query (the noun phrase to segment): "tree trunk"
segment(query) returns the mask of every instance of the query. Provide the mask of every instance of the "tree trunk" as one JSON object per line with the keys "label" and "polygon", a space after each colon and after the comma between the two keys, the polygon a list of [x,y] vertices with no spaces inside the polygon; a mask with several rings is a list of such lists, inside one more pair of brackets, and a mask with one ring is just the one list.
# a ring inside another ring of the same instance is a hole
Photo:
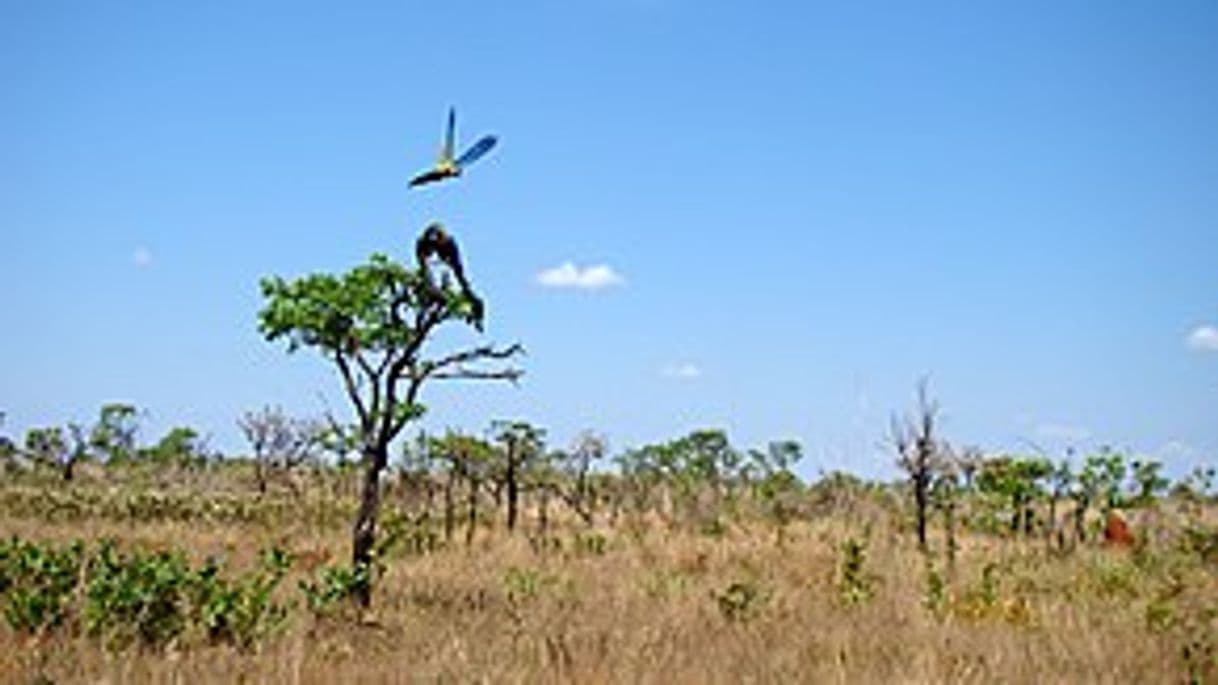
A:
{"label": "tree trunk", "polygon": [[355,587],[354,594],[356,600],[363,608],[371,605],[371,581],[372,555],[375,542],[377,518],[379,507],[379,477],[388,460],[387,447],[377,446],[366,451],[364,456],[365,466],[360,505],[356,522],[353,531],[353,546],[352,559],[353,567],[364,569],[363,581]]}
{"label": "tree trunk", "polygon": [[540,535],[544,538],[548,533],[548,526],[549,522],[548,511],[548,507],[550,495],[548,488],[543,486],[539,494],[539,529]]}
{"label": "tree trunk", "polygon": [[478,480],[470,478],[469,483],[468,506],[468,522],[466,534],[466,545],[469,546],[473,543],[477,521],[477,501],[479,485]]}
{"label": "tree trunk", "polygon": [[455,526],[455,516],[454,489],[456,477],[456,469],[450,469],[444,487],[444,522],[445,542],[451,541]]}
{"label": "tree trunk", "polygon": [[518,506],[519,489],[515,449],[515,445],[509,443],[507,457],[507,465],[505,477],[507,492],[507,526],[509,533],[515,530]]}
{"label": "tree trunk", "polygon": [[928,548],[927,541],[927,522],[928,494],[929,478],[918,477],[914,481],[915,490],[916,526],[916,530],[919,548],[922,552],[926,552]]}
{"label": "tree trunk", "polygon": [[956,508],[955,493],[950,493],[944,507],[945,519],[947,557],[948,575],[954,578],[958,545],[956,537]]}

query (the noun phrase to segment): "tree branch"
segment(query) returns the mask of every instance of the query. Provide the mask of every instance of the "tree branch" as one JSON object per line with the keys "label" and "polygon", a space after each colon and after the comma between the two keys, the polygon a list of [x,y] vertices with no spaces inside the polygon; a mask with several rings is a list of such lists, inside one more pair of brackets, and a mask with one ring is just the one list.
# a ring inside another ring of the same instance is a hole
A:
{"label": "tree branch", "polygon": [[357,389],[350,365],[341,351],[335,351],[335,359],[341,373],[348,396],[356,408],[360,421],[361,427],[366,433],[370,425],[370,418],[366,407]]}

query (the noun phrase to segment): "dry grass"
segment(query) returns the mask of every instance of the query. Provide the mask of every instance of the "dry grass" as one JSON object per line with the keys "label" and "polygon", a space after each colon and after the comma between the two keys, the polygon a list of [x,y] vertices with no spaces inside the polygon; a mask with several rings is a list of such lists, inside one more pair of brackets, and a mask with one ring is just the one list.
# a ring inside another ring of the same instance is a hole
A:
{"label": "dry grass", "polygon": [[[1130,553],[1087,548],[1070,555],[1050,555],[1041,544],[968,539],[941,611],[927,609],[927,567],[906,536],[875,516],[867,547],[866,572],[874,577],[872,599],[851,605],[841,596],[841,540],[863,534],[856,520],[838,516],[794,525],[781,548],[768,529],[732,527],[719,538],[653,528],[639,536],[602,529],[609,543],[603,555],[573,552],[572,530],[563,533],[564,551],[539,553],[521,536],[486,530],[471,549],[459,544],[429,555],[395,558],[376,590],[375,610],[358,620],[315,619],[299,607],[284,632],[252,653],[202,646],[110,653],[86,637],[58,635],[31,638],[0,629],[0,682],[284,682],[299,683],[449,681],[699,682],[1180,682],[1188,679],[1181,647],[1194,636],[1185,629],[1151,630],[1146,617],[1163,574],[1133,562]],[[302,567],[347,555],[347,531],[306,526],[105,522],[50,523],[11,516],[0,519],[0,534],[39,540],[114,537],[127,546],[184,548],[193,557],[220,554],[234,567],[249,566],[262,545],[284,544],[303,560],[281,590],[292,597]],[[1218,588],[1213,571],[1194,563],[1182,607],[1218,605]],[[755,595],[734,609],[725,606],[732,585]],[[985,566],[991,565],[989,595],[982,592]]]}

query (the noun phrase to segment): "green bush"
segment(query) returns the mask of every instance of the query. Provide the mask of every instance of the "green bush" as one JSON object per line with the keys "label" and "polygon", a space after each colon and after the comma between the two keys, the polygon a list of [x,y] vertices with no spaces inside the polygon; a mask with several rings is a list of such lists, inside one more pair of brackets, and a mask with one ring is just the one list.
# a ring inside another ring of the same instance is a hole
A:
{"label": "green bush", "polygon": [[47,628],[53,628],[64,622],[68,615],[69,604],[78,582],[84,550],[83,544],[76,542],[60,548],[40,546],[14,538],[0,544],[0,595],[3,599],[3,612],[6,620],[13,629],[24,632],[34,632]]}

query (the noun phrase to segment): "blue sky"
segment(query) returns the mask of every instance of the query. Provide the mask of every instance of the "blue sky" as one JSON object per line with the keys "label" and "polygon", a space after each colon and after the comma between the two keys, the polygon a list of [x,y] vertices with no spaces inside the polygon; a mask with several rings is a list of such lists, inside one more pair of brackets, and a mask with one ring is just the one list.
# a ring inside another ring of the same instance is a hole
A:
{"label": "blue sky", "polygon": [[[482,429],[494,417],[525,417],[547,427],[560,445],[584,427],[605,432],[616,449],[714,425],[742,446],[795,437],[808,447],[804,474],[834,467],[887,476],[893,459],[880,445],[890,413],[909,405],[916,380],[927,372],[943,405],[946,437],[992,449],[1115,446],[1164,458],[1177,473],[1218,454],[1218,6],[1211,2],[728,3],[681,0],[590,0],[575,2],[361,4],[341,9],[292,3],[0,3],[0,226],[4,331],[0,338],[0,403],[12,434],[31,425],[89,419],[103,401],[129,401],[147,410],[146,439],[177,423],[198,426],[226,451],[243,447],[234,421],[241,411],[272,402],[302,415],[344,409],[334,373],[320,358],[264,343],[256,331],[259,277],[345,269],[377,250],[403,257],[424,223],[441,218],[460,239],[473,281],[489,302],[488,339],[525,343],[527,376],[520,386],[430,386],[428,428]],[[457,105],[460,139],[494,131],[501,145],[457,182],[408,192],[404,181],[432,161],[447,106]],[[453,329],[442,343],[471,343],[473,333]]]}

